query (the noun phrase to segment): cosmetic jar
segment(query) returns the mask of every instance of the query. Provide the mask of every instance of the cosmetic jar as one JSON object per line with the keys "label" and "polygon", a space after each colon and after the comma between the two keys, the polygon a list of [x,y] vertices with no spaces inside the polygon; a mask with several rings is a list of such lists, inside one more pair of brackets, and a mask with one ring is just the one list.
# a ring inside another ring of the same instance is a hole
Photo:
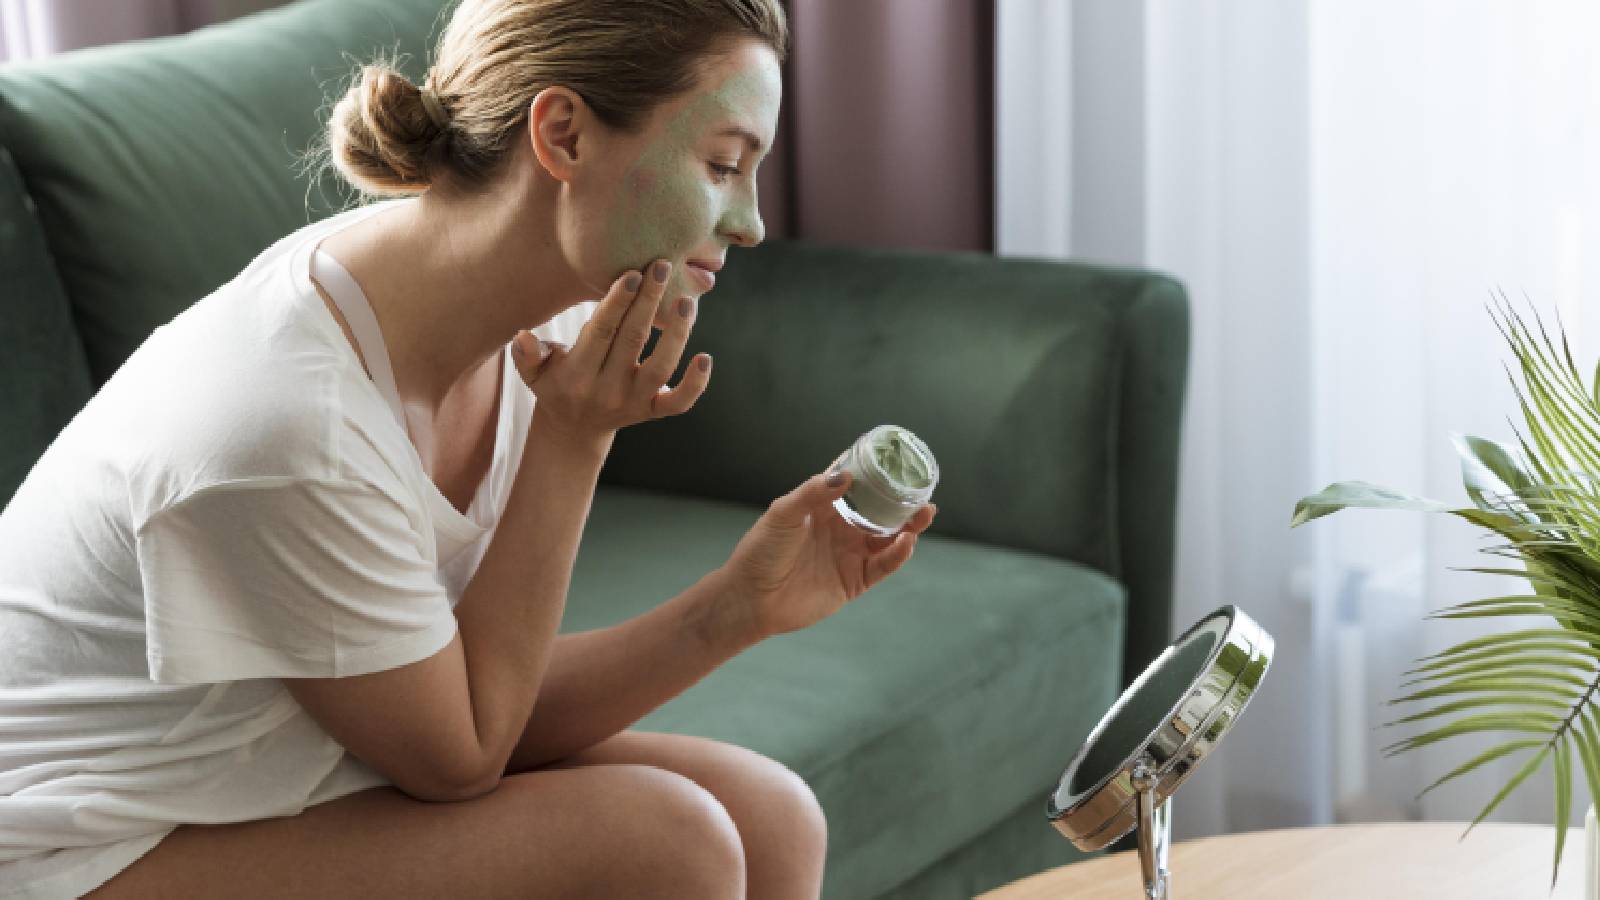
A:
{"label": "cosmetic jar", "polygon": [[851,485],[845,494],[834,502],[835,508],[846,522],[878,535],[893,535],[931,498],[939,476],[939,470],[933,454],[926,444],[905,428],[885,423],[865,432],[834,462],[829,471],[845,470],[851,474]]}

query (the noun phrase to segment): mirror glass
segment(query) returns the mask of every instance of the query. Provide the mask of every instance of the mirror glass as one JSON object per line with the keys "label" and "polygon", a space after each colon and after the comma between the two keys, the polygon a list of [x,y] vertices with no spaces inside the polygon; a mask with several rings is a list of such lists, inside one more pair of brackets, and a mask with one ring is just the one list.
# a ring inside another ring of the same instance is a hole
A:
{"label": "mirror glass", "polygon": [[1066,797],[1058,793],[1057,804],[1065,806],[1071,795],[1080,794],[1106,780],[1131,757],[1138,752],[1174,710],[1201,674],[1217,642],[1218,633],[1210,628],[1194,632],[1181,646],[1168,648],[1148,672],[1152,675],[1145,683],[1132,685],[1125,703],[1119,704],[1066,786]]}

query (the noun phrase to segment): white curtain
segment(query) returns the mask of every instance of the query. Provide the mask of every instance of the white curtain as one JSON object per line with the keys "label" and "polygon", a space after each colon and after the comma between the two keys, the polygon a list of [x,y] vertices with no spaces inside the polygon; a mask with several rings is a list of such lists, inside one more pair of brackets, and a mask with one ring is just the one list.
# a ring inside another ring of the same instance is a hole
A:
{"label": "white curtain", "polygon": [[[1389,705],[1413,660],[1489,628],[1421,617],[1451,603],[1525,590],[1523,582],[1454,569],[1507,563],[1478,551],[1492,542],[1456,517],[1350,509],[1290,531],[1294,501],[1334,481],[1362,479],[1465,506],[1452,431],[1510,442],[1521,419],[1501,364],[1512,359],[1486,309],[1495,290],[1565,326],[1581,368],[1591,373],[1600,347],[1600,189],[1587,164],[1600,150],[1600,8],[1585,0],[999,0],[997,36],[997,245],[1001,254],[1053,256],[1150,266],[1181,278],[1191,294],[1192,342],[1180,477],[1175,632],[1222,604],[1236,603],[1277,637],[1277,655],[1262,690],[1217,753],[1197,770],[1173,805],[1177,837],[1347,821],[1417,819],[1470,821],[1523,762],[1515,755],[1415,800],[1418,791],[1489,744],[1455,739],[1417,753],[1386,758],[1379,749],[1418,728],[1377,726],[1422,707]],[[1491,821],[1551,822],[1553,805],[1548,765],[1501,804]],[[1573,823],[1588,806],[1581,779]]]}

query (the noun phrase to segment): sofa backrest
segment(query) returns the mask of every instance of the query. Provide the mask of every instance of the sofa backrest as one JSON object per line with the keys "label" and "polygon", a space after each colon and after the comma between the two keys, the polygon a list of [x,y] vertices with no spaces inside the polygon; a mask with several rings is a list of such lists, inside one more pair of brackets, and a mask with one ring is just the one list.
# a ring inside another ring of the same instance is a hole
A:
{"label": "sofa backrest", "polygon": [[0,145],[0,396],[5,397],[0,416],[0,507],[6,503],[38,457],[92,393],[87,360],[37,214],[10,153]]}

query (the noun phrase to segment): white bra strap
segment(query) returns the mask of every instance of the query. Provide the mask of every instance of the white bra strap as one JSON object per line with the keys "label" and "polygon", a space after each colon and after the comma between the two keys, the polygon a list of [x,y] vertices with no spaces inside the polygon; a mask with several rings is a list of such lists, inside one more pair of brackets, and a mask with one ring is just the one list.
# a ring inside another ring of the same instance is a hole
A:
{"label": "white bra strap", "polygon": [[378,322],[360,286],[338,261],[319,247],[312,256],[312,273],[341,311],[352,330],[374,381],[402,428],[409,433],[400,400],[390,361]]}

